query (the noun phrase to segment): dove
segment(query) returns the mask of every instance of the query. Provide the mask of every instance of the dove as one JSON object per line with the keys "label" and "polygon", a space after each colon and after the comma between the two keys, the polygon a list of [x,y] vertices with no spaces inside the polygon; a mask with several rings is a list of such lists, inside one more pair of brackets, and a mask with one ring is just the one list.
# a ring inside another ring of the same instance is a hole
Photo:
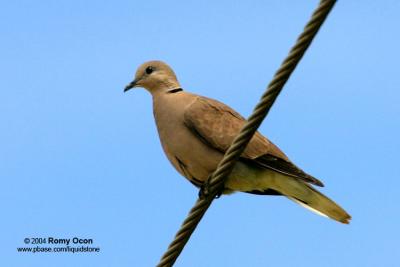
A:
{"label": "dove", "polygon": [[[197,187],[201,188],[216,168],[228,148],[245,123],[245,119],[237,112],[228,106],[216,100],[188,92],[182,88],[173,69],[162,61],[149,61],[142,64],[137,70],[133,81],[125,87],[124,92],[137,87],[145,88],[152,96],[153,112],[161,144],[168,159],[178,172]],[[260,133],[256,132],[226,180],[222,194],[230,194],[236,192],[242,192],[260,195],[282,195],[306,208],[319,214],[345,224],[349,223],[351,216],[340,206],[317,190],[314,186],[323,187],[323,183],[319,180],[300,169],[274,144]]]}

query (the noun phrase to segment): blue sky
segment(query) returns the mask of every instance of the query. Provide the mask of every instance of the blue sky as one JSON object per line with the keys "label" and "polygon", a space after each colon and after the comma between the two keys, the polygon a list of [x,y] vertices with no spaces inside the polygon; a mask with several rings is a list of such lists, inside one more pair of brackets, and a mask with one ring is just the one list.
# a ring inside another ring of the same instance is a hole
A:
{"label": "blue sky", "polygon": [[[273,75],[301,31],[318,1],[267,1],[113,1],[4,1],[1,9],[0,78],[0,199],[2,239],[0,246],[1,266],[155,266],[197,197],[197,190],[174,170],[162,152],[152,115],[151,97],[144,89],[122,94],[124,85],[130,82],[138,64],[151,59],[163,59],[174,68],[184,89],[223,101],[247,117]],[[326,186],[322,191],[346,208],[354,218],[348,226],[317,216],[281,197],[267,197],[238,194],[216,200],[202,221],[175,266],[397,266],[399,252],[399,201],[400,97],[399,52],[400,2],[386,1],[339,1],[259,130],[282,148],[295,163],[324,182]],[[44,253],[38,254],[18,253],[15,248],[24,246],[24,237],[51,237],[60,238],[92,238],[102,252],[95,254]]]}

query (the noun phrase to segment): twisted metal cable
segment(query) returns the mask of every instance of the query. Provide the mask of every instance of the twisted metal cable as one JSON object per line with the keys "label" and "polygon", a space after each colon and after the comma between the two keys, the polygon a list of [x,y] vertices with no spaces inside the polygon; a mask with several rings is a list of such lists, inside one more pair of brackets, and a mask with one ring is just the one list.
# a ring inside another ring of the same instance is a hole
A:
{"label": "twisted metal cable", "polygon": [[257,105],[240,132],[224,155],[216,170],[208,180],[208,194],[203,198],[198,199],[186,218],[178,232],[157,266],[162,267],[173,266],[173,265],[200,221],[216,196],[223,189],[224,183],[227,177],[231,172],[235,164],[262,122],[267,115],[271,107],[295,68],[299,62],[331,10],[337,0],[321,0],[308,23],[305,27],[302,34],[299,36],[295,45],[276,73],[273,79],[269,84],[266,91],[262,96],[260,101]]}

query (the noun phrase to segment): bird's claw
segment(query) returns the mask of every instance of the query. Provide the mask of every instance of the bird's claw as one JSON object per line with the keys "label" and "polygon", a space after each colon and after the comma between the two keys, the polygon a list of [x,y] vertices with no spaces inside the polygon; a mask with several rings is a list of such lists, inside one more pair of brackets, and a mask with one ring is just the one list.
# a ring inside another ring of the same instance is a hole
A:
{"label": "bird's claw", "polygon": [[[210,195],[210,184],[209,182],[210,178],[208,178],[200,187],[200,189],[198,195],[200,199],[204,199]],[[222,189],[216,194],[215,198],[217,199],[220,198],[223,192],[223,189]]]}
{"label": "bird's claw", "polygon": [[199,191],[198,196],[200,199],[205,199],[209,194],[209,184],[206,182],[204,182],[200,187]]}

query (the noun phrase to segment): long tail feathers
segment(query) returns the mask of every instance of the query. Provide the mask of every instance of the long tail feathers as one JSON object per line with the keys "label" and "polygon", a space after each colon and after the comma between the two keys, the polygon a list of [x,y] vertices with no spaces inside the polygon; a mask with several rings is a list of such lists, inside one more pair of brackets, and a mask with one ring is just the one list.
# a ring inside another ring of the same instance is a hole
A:
{"label": "long tail feathers", "polygon": [[281,193],[293,201],[310,210],[320,215],[328,217],[342,223],[348,224],[351,218],[351,217],[346,211],[333,201],[321,193],[304,182],[291,177],[286,176],[282,176],[277,179],[275,179],[273,189]]}

